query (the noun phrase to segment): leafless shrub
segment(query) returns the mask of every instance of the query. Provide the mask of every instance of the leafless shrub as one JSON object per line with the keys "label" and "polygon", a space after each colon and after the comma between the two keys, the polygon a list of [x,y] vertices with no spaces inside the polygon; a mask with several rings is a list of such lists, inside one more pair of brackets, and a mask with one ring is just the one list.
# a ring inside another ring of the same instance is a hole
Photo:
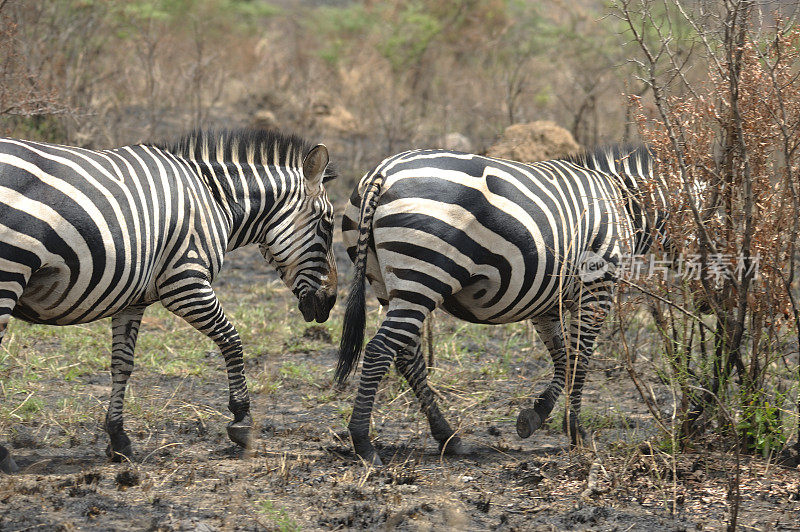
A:
{"label": "leafless shrub", "polygon": [[[651,299],[652,315],[662,339],[661,351],[673,383],[680,391],[681,410],[678,425],[684,438],[691,432],[694,422],[705,411],[717,411],[719,433],[747,448],[769,454],[781,451],[797,423],[797,409],[785,409],[800,383],[796,365],[800,323],[797,297],[800,158],[800,29],[795,18],[782,18],[751,0],[730,0],[696,3],[619,0],[617,7],[640,51],[637,63],[641,80],[649,89],[649,95],[631,97],[640,132],[658,159],[671,204],[670,233],[678,249],[678,275],[668,280],[655,275],[647,286],[660,297]],[[730,514],[735,528],[735,504]]]}
{"label": "leafless shrub", "polygon": [[0,119],[6,132],[12,131],[19,119],[27,119],[63,113],[67,110],[59,103],[56,90],[41,81],[37,75],[29,69],[19,39],[18,25],[6,14],[7,0],[0,3]]}

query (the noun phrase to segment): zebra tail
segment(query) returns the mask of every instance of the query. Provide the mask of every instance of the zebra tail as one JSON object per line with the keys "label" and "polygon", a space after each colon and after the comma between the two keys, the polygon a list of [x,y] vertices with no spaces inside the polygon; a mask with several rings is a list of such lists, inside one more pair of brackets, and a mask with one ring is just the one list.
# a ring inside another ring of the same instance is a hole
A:
{"label": "zebra tail", "polygon": [[380,194],[384,176],[377,174],[367,185],[361,203],[359,226],[359,235],[355,255],[354,266],[355,270],[350,292],[347,301],[340,344],[339,357],[334,378],[338,385],[342,385],[358,364],[362,351],[365,333],[366,316],[365,299],[365,283],[368,247],[372,232],[372,222],[374,213]]}

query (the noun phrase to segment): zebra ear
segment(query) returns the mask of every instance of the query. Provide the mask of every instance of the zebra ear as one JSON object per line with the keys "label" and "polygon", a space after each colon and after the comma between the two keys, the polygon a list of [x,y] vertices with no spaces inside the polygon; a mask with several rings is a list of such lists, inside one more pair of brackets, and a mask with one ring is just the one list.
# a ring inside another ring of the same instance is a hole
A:
{"label": "zebra ear", "polygon": [[306,155],[302,166],[304,175],[308,184],[313,188],[318,187],[322,181],[325,169],[329,161],[329,155],[326,146],[322,144],[318,144]]}

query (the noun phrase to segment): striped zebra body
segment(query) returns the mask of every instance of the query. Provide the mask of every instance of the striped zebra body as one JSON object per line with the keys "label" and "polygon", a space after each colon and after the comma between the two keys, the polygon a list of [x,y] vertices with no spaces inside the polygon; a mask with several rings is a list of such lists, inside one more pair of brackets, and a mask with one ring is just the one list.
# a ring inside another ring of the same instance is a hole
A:
{"label": "striped zebra body", "polygon": [[144,308],[157,301],[215,341],[225,358],[230,389],[229,407],[235,417],[227,429],[232,440],[246,445],[251,423],[239,335],[220,307],[211,285],[222,266],[225,252],[255,242],[297,297],[304,318],[325,321],[336,297],[336,272],[331,250],[332,210],[322,183],[329,158],[324,146],[313,147],[298,137],[271,132],[245,131],[197,131],[170,145],[141,145],[98,151],[11,139],[0,139],[0,341],[12,315],[30,322],[66,326],[112,316],[112,395],[105,426],[111,441],[108,451],[113,458],[131,454],[130,441],[122,428],[122,409],[125,387],[133,367],[133,352]]}
{"label": "striped zebra body", "polygon": [[366,345],[359,388],[349,426],[357,454],[371,462],[381,463],[367,436],[376,388],[393,361],[420,400],[434,436],[447,452],[460,453],[463,445],[439,411],[427,382],[427,370],[420,352],[420,331],[425,318],[437,307],[469,322],[495,324],[531,319],[553,358],[555,371],[552,381],[530,409],[524,409],[517,420],[517,432],[526,438],[543,424],[565,386],[570,390],[569,418],[564,423],[576,444],[581,433],[578,417],[586,368],[599,329],[609,309],[616,280],[615,272],[626,252],[644,253],[661,224],[649,221],[645,198],[638,181],[652,182],[652,164],[647,150],[618,147],[566,159],[525,164],[462,153],[434,150],[410,151],[388,158],[361,179],[345,211],[342,228],[345,245],[355,265],[355,276],[345,319],[337,376],[341,383],[354,368],[362,350],[364,323],[364,277],[368,280],[387,313],[377,333]]}

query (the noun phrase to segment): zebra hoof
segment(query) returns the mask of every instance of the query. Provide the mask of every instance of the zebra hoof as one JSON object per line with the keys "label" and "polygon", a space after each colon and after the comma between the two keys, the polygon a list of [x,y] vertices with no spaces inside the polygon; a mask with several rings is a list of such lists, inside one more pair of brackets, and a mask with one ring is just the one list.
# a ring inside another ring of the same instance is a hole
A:
{"label": "zebra hoof", "polygon": [[359,457],[366,465],[376,467],[381,467],[384,465],[382,460],[377,452],[374,449],[371,454],[367,454],[357,453]]}
{"label": "zebra hoof", "polygon": [[570,438],[570,449],[573,450],[582,446],[583,442],[587,439],[587,434],[581,425],[577,416],[570,415],[569,422],[569,427],[568,429],[566,416],[562,423],[562,429],[565,434],[569,434]]}
{"label": "zebra hoof", "polygon": [[229,439],[241,447],[247,449],[251,447],[252,439],[252,417],[247,413],[240,421],[231,421],[226,428]]}
{"label": "zebra hoof", "polygon": [[570,434],[570,450],[574,450],[582,448],[584,442],[587,438],[587,434],[580,426],[576,432]]}
{"label": "zebra hoof", "polygon": [[368,466],[379,467],[383,466],[383,463],[378,453],[372,444],[368,442],[365,444],[354,444],[354,449],[358,457]]}
{"label": "zebra hoof", "polygon": [[105,451],[108,458],[113,462],[121,462],[126,459],[130,459],[133,455],[131,442],[129,438],[126,434],[122,433],[122,434],[110,437],[111,441],[107,446]]}
{"label": "zebra hoof", "polygon": [[542,426],[544,421],[538,413],[533,409],[523,409],[518,416],[516,424],[517,435],[524,439],[529,437]]}
{"label": "zebra hoof", "polygon": [[12,474],[18,472],[19,468],[11,456],[8,450],[4,447],[0,445],[0,472],[8,474]]}
{"label": "zebra hoof", "polygon": [[453,436],[447,440],[439,443],[439,452],[451,456],[462,456],[471,454],[473,451],[471,447],[463,442],[459,436]]}
{"label": "zebra hoof", "polygon": [[125,450],[114,450],[110,444],[106,448],[105,452],[110,461],[115,463],[119,463],[123,461],[132,457],[132,451],[130,447]]}

